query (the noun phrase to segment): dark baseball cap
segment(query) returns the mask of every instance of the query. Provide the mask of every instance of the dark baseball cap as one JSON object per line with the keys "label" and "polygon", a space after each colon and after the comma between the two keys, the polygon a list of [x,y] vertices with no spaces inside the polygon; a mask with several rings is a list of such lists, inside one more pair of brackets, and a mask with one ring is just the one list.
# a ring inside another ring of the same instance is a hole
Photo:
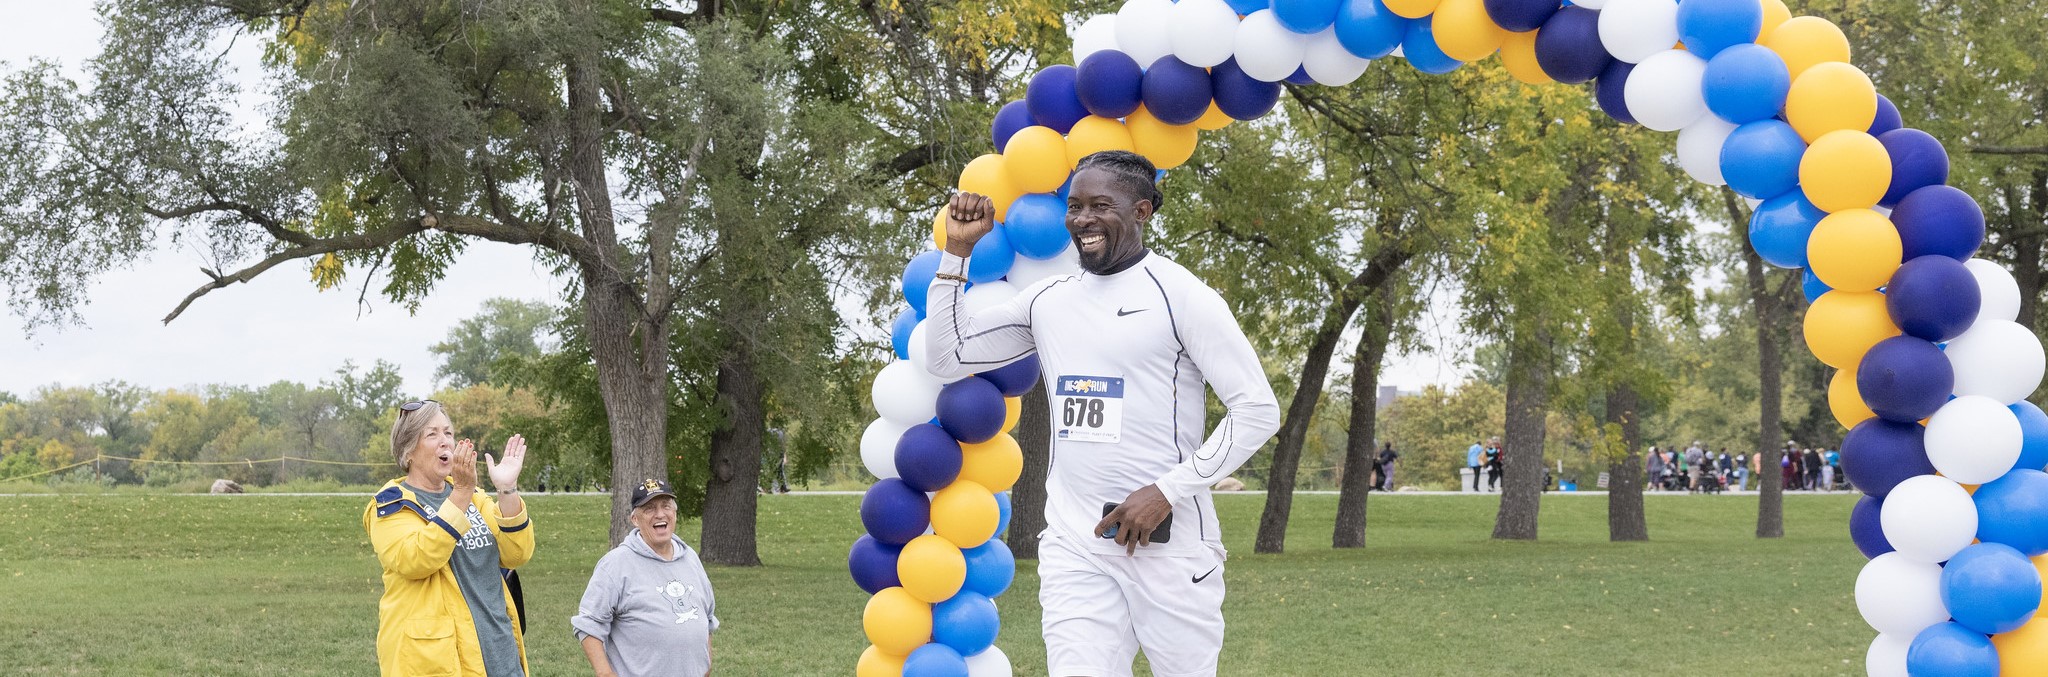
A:
{"label": "dark baseball cap", "polygon": [[666,496],[672,499],[676,496],[672,486],[669,482],[657,479],[646,479],[635,488],[632,494],[631,503],[634,508],[640,507],[654,498]]}

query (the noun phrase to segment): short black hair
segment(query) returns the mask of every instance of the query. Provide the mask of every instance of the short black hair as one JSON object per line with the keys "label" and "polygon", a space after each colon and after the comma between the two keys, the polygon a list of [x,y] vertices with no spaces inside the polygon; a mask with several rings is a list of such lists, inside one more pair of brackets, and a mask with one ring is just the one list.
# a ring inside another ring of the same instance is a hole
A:
{"label": "short black hair", "polygon": [[1156,184],[1157,170],[1154,164],[1143,156],[1133,152],[1120,150],[1107,150],[1093,153],[1081,159],[1076,168],[1076,173],[1083,169],[1095,168],[1110,172],[1119,188],[1133,200],[1150,200],[1155,214],[1163,207],[1163,196]]}

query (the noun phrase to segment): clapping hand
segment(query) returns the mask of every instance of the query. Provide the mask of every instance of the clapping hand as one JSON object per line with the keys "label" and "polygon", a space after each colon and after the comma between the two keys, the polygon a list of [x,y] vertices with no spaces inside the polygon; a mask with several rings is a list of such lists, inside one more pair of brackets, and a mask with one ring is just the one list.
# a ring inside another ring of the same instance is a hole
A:
{"label": "clapping hand", "polygon": [[514,434],[505,444],[502,461],[486,453],[487,470],[495,489],[502,491],[517,490],[517,482],[523,467],[523,463],[526,452],[526,446],[522,436]]}

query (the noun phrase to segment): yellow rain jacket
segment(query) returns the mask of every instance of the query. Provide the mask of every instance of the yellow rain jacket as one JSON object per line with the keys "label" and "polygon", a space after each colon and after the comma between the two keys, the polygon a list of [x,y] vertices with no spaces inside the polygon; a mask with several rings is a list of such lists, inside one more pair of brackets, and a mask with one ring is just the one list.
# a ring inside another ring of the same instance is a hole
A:
{"label": "yellow rain jacket", "polygon": [[[386,483],[363,513],[363,523],[382,568],[384,591],[380,603],[377,655],[383,677],[485,676],[484,665],[475,626],[449,562],[463,531],[438,517],[428,517],[413,491],[400,484],[402,477]],[[530,560],[535,544],[527,509],[514,516],[501,515],[496,502],[484,491],[475,491],[471,500],[491,529],[499,547],[501,568],[515,569]],[[516,629],[523,626],[508,590],[504,594],[506,607]],[[451,500],[437,507],[438,515],[460,515]],[[516,633],[524,669],[526,660],[523,633]]]}

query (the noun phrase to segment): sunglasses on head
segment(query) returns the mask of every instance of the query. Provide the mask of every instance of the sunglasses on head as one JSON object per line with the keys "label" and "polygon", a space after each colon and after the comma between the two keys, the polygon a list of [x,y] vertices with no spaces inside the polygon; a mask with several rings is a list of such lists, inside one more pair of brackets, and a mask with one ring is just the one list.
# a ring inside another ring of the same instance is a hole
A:
{"label": "sunglasses on head", "polygon": [[436,401],[429,399],[423,400],[416,400],[403,403],[399,407],[399,411],[408,413],[419,410],[427,403],[432,402],[438,404]]}

